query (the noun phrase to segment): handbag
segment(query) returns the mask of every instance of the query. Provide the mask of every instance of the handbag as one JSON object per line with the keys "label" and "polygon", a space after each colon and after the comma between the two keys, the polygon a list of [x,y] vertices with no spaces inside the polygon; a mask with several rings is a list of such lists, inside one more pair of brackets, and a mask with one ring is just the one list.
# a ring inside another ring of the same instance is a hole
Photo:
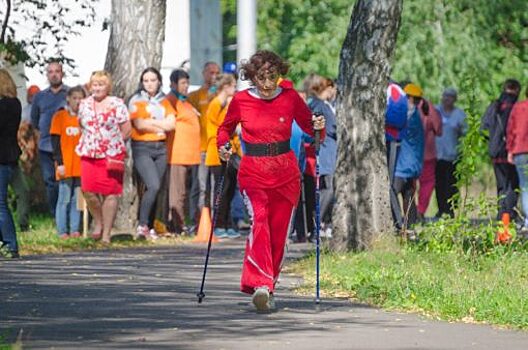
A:
{"label": "handbag", "polygon": [[125,171],[125,164],[124,157],[125,159],[125,154],[120,154],[122,155],[113,156],[109,156],[107,155],[105,159],[106,161],[106,167],[108,172],[119,173],[124,173]]}
{"label": "handbag", "polygon": [[[108,172],[113,173],[119,175],[123,174],[125,171],[125,161],[126,153],[122,153],[114,156],[111,156],[107,154],[105,158],[106,166]],[[95,100],[93,106],[93,108],[95,114],[97,118],[97,111],[95,105]],[[98,123],[96,123],[99,134],[101,134],[100,128]]]}

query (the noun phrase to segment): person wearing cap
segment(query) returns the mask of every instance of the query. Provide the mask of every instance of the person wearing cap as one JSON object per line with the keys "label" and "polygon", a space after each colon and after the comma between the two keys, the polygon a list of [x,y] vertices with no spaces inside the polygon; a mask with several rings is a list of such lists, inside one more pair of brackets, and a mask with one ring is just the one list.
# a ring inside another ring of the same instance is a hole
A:
{"label": "person wearing cap", "polygon": [[[417,222],[417,209],[415,201],[416,186],[416,182],[422,172],[424,149],[424,130],[418,109],[418,100],[410,96],[407,96],[407,117],[404,129],[400,133],[401,140],[395,163],[393,180],[391,184],[392,190],[397,197],[401,194],[403,205],[403,209],[400,205],[400,201],[391,200],[391,206],[393,213],[397,213],[394,217],[394,223],[396,228],[411,239],[415,238],[411,227]],[[411,91],[413,94],[417,91]]]}
{"label": "person wearing cap", "polygon": [[448,88],[443,91],[441,103],[436,107],[442,119],[442,135],[436,137],[437,164],[436,169],[436,183],[435,187],[438,206],[437,218],[445,214],[454,217],[454,212],[450,201],[458,192],[455,174],[456,166],[456,162],[458,155],[458,146],[462,137],[466,133],[467,127],[466,120],[466,114],[460,108],[456,107],[457,95],[457,91],[453,88]]}
{"label": "person wearing cap", "polygon": [[390,185],[390,198],[391,212],[396,230],[401,230],[403,220],[399,203],[398,195],[395,189],[395,174],[396,162],[400,151],[401,141],[405,133],[405,128],[407,124],[408,112],[408,97],[401,87],[393,81],[390,81],[387,88],[387,104],[385,114],[385,129],[386,153]]}
{"label": "person wearing cap", "polygon": [[422,173],[419,178],[418,208],[417,206],[418,218],[422,221],[429,205],[433,190],[434,190],[436,181],[435,177],[436,163],[436,148],[435,137],[442,135],[442,122],[440,115],[431,102],[423,98],[423,90],[417,84],[409,83],[403,88],[411,101],[416,107],[421,119],[424,131],[424,157]]}
{"label": "person wearing cap", "polygon": [[53,115],[60,108],[65,106],[67,92],[69,88],[63,84],[63,71],[62,64],[57,61],[51,61],[46,68],[47,76],[50,86],[36,94],[33,100],[31,111],[31,120],[33,127],[39,130],[40,136],[38,147],[39,151],[39,159],[43,178],[46,188],[46,192],[49,209],[54,218],[58,194],[58,183],[55,177],[55,166],[53,156],[53,150],[49,131]]}
{"label": "person wearing cap", "polygon": [[193,168],[192,174],[191,189],[189,208],[189,215],[192,220],[196,220],[195,225],[198,223],[201,210],[206,203],[210,204],[210,195],[209,180],[211,176],[205,163],[208,142],[207,131],[207,110],[211,101],[216,95],[216,87],[215,83],[220,72],[220,66],[215,62],[210,61],[205,63],[202,71],[203,81],[203,85],[197,90],[189,94],[188,101],[199,113],[200,129],[200,148],[201,160],[199,166]]}

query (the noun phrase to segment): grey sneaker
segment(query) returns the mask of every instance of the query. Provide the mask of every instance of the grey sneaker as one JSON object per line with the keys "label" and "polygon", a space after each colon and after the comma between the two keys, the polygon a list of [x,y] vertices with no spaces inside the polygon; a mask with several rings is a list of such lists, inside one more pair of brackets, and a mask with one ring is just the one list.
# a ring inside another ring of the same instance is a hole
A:
{"label": "grey sneaker", "polygon": [[252,301],[256,308],[258,312],[266,312],[270,310],[269,299],[270,301],[270,295],[269,291],[267,287],[258,287],[253,294]]}

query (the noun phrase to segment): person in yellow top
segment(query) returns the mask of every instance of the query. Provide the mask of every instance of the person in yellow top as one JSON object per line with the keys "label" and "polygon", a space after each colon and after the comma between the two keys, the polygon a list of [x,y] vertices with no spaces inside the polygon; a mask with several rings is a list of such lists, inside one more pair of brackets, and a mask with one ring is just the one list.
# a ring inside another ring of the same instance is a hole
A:
{"label": "person in yellow top", "polygon": [[131,138],[134,167],[146,188],[141,198],[139,212],[139,222],[135,237],[141,239],[146,238],[154,239],[159,238],[153,228],[153,217],[156,200],[167,165],[166,133],[175,129],[175,111],[161,90],[162,82],[162,76],[157,69],[150,67],[143,71],[140,77],[139,90],[130,98],[129,105],[130,118],[132,125]]}
{"label": "person in yellow top", "polygon": [[[200,126],[198,113],[192,105],[188,102],[187,97],[189,85],[189,74],[180,68],[172,72],[170,76],[171,84],[171,92],[167,95],[167,99],[176,111],[176,126],[174,131],[168,133],[167,140],[167,144],[169,171],[169,212],[170,230],[177,234],[184,233],[185,214],[184,210],[188,192],[186,184],[192,173],[192,169],[200,163]],[[198,215],[197,211],[194,215]]]}
{"label": "person in yellow top", "polygon": [[193,169],[191,188],[190,209],[191,218],[195,216],[195,211],[200,212],[204,205],[210,206],[210,180],[211,176],[205,164],[205,156],[207,149],[207,120],[206,113],[210,102],[216,95],[217,90],[215,85],[217,77],[220,73],[220,67],[217,63],[209,61],[205,63],[202,70],[203,84],[199,89],[189,94],[188,100],[196,109],[200,114],[200,139],[201,161],[200,166]]}
{"label": "person in yellow top", "polygon": [[233,155],[223,175],[222,168],[217,146],[217,135],[218,129],[223,122],[228,108],[229,103],[236,91],[236,78],[230,74],[223,74],[218,77],[216,84],[217,90],[217,95],[210,103],[206,113],[207,121],[207,136],[208,142],[205,163],[214,179],[214,183],[218,183],[221,176],[225,175],[222,197],[218,211],[217,220],[214,234],[220,238],[236,238],[240,236],[235,224],[230,214],[231,203],[235,195],[237,180],[237,170],[239,161],[242,154],[240,140],[236,134],[231,138],[230,143],[232,147]]}
{"label": "person in yellow top", "polygon": [[59,193],[55,212],[55,216],[59,237],[63,239],[80,237],[80,226],[81,216],[80,212],[77,208],[77,197],[80,192],[81,160],[75,151],[81,135],[81,131],[77,115],[78,113],[80,101],[87,96],[81,86],[77,86],[69,89],[66,96],[67,104],[66,108],[61,108],[53,115],[49,133],[50,133],[53,152],[52,152],[56,167],[56,179],[59,184]]}

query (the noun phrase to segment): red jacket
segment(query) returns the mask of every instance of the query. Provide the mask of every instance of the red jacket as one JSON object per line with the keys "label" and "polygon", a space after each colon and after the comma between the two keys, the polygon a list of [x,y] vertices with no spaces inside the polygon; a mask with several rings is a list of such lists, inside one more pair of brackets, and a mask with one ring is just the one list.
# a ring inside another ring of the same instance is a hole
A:
{"label": "red jacket", "polygon": [[528,153],[528,100],[518,102],[513,106],[508,123],[507,130],[507,147],[508,153],[515,155],[517,154]]}
{"label": "red jacket", "polygon": [[[430,102],[424,99],[420,103],[417,107],[423,124],[424,130],[425,145],[424,150],[424,161],[436,159],[436,137],[442,135],[442,119],[439,113],[436,109],[434,105]],[[423,112],[422,107],[424,103],[428,103],[429,113],[430,114],[426,115]]]}
{"label": "red jacket", "polygon": [[[228,142],[239,122],[242,128],[242,138],[245,142],[253,144],[278,142],[290,140],[293,120],[295,120],[301,129],[306,133],[313,136],[314,132],[312,124],[312,113],[305,103],[294,89],[283,88],[282,92],[276,97],[270,100],[265,100],[255,96],[247,89],[236,94],[230,104],[223,124],[218,128],[217,141],[218,148]],[[238,177],[241,190],[248,187],[257,188],[275,188],[283,186],[292,181],[300,181],[300,172],[294,152],[291,151],[282,155],[270,157],[254,157],[246,155],[242,158]],[[299,200],[296,193],[285,193],[283,194],[295,203]],[[323,139],[324,131],[321,136]]]}

